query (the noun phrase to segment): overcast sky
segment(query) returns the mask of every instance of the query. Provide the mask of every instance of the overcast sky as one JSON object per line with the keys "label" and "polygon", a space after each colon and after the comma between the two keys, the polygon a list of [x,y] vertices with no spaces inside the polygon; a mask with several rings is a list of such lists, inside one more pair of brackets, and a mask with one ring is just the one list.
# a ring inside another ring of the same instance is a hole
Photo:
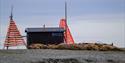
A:
{"label": "overcast sky", "polygon": [[[107,43],[109,44],[114,43],[116,46],[121,47],[125,47],[125,0],[66,0],[68,4],[68,24],[74,39],[76,43],[81,42],[92,42],[97,41],[101,43]],[[9,22],[10,10],[12,4],[14,7],[13,11],[14,17],[13,17],[22,35],[26,35],[25,30],[25,28],[30,27],[42,27],[44,23],[46,26],[47,27],[57,27],[59,26],[59,22],[61,18],[64,18],[64,4],[65,0],[0,0],[0,49],[1,47],[2,49],[5,38],[6,35]]]}

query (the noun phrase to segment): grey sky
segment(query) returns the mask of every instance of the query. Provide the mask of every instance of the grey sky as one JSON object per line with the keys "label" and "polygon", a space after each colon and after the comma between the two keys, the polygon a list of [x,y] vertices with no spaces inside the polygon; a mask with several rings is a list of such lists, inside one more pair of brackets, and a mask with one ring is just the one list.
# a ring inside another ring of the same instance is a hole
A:
{"label": "grey sky", "polygon": [[[74,39],[76,42],[93,41],[100,41],[106,43],[112,43],[112,42],[117,46],[122,47],[124,46],[125,48],[125,0],[66,0],[68,4],[68,24],[70,28],[73,35]],[[45,25],[49,27],[51,26],[55,26],[54,27],[59,25],[59,20],[62,18],[64,18],[64,4],[65,0],[0,0],[0,43],[0,47],[3,47],[3,43],[5,39],[6,34],[8,25],[9,24],[10,8],[13,3],[14,9],[14,19],[22,35],[26,35],[24,31],[26,27],[42,27],[43,24],[47,24]]]}

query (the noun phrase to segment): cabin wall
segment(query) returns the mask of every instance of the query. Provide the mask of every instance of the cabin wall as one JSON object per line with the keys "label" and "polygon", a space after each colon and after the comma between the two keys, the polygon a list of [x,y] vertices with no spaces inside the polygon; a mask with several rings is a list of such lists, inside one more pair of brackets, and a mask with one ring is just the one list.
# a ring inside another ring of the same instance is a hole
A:
{"label": "cabin wall", "polygon": [[63,32],[31,32],[27,33],[27,44],[28,46],[33,43],[37,43],[48,44],[57,44],[65,42],[64,41],[64,36]]}

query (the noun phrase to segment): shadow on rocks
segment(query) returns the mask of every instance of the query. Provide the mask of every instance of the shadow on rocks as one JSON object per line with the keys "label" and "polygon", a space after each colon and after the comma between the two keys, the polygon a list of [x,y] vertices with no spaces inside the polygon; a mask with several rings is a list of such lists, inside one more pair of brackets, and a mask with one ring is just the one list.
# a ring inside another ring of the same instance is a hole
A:
{"label": "shadow on rocks", "polygon": [[32,62],[30,63],[81,63],[76,59],[71,58],[69,59],[54,59],[51,58],[47,59],[43,59],[42,61]]}

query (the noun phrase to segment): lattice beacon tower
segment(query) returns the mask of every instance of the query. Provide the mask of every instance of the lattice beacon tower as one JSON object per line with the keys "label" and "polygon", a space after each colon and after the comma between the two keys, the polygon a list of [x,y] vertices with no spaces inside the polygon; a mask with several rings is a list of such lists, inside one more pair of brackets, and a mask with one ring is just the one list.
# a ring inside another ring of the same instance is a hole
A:
{"label": "lattice beacon tower", "polygon": [[26,45],[24,40],[19,31],[13,19],[12,11],[12,7],[11,10],[10,23],[8,29],[8,30],[5,41],[4,46],[4,50],[6,46],[6,50],[7,49],[12,46],[25,45]]}
{"label": "lattice beacon tower", "polygon": [[66,25],[66,20],[65,19],[61,19],[60,22],[59,27],[66,29],[65,30],[64,35],[65,43],[68,44],[74,44],[74,40],[72,36],[69,28],[67,24]]}

